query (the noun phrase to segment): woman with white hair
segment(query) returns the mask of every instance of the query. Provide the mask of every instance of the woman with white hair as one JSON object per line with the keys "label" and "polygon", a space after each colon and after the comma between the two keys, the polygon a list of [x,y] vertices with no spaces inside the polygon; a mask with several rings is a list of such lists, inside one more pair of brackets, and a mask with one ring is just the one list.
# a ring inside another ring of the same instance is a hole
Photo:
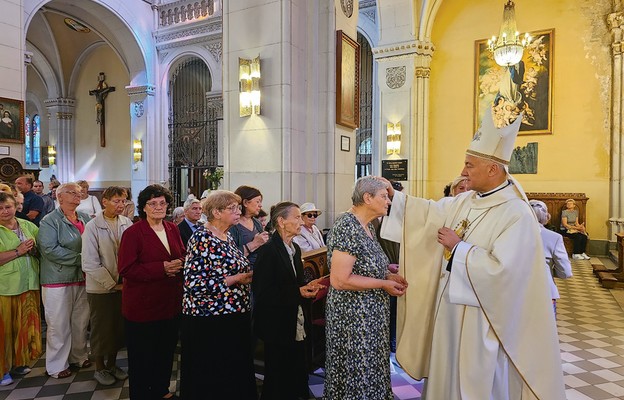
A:
{"label": "woman with white hair", "polygon": [[[538,200],[530,200],[530,204],[537,217],[541,225],[540,229],[544,250],[546,266],[552,275],[562,279],[566,279],[572,276],[571,266],[563,243],[563,239],[561,235],[545,228],[545,224],[550,220],[551,216],[545,203]],[[553,280],[551,280],[551,297],[553,301],[553,307],[556,315],[556,299],[560,298],[558,290]]]}
{"label": "woman with white hair", "polygon": [[370,176],[358,179],[352,195],[353,205],[349,211],[339,216],[328,237],[327,252],[331,286],[328,292],[326,310],[326,375],[324,399],[394,399],[390,382],[390,346],[389,333],[390,311],[390,296],[402,296],[407,288],[407,281],[399,275],[387,272],[389,261],[376,238],[372,220],[386,215],[390,201],[386,190],[390,184]]}

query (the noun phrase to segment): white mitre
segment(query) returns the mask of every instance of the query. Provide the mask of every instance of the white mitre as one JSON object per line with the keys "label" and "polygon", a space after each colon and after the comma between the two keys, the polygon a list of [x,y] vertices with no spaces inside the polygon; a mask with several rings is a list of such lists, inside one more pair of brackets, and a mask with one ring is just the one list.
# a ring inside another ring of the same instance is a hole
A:
{"label": "white mitre", "polygon": [[513,151],[515,142],[522,120],[522,114],[519,115],[514,122],[499,129],[494,124],[491,107],[487,107],[482,120],[481,126],[474,136],[466,152],[468,154],[477,157],[495,161],[504,165],[508,165]]}

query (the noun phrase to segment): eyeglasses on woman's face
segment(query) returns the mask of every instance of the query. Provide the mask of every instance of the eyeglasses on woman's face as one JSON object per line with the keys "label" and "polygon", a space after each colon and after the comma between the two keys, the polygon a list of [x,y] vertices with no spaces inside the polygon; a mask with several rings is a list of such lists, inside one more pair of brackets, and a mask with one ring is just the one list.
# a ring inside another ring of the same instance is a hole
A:
{"label": "eyeglasses on woman's face", "polygon": [[168,205],[169,204],[165,201],[148,201],[150,202],[146,202],[146,205],[153,209],[158,208],[166,208]]}
{"label": "eyeglasses on woman's face", "polygon": [[237,204],[234,204],[224,208],[224,210],[227,210],[232,213],[241,212],[242,212],[242,206]]}
{"label": "eyeglasses on woman's face", "polygon": [[318,216],[318,214],[316,213],[307,213],[303,215],[309,218],[317,218]]}

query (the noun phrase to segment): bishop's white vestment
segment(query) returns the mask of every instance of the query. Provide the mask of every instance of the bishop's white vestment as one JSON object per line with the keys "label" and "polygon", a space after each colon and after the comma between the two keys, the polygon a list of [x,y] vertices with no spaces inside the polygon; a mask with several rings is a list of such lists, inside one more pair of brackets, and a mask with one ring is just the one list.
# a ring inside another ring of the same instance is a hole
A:
{"label": "bishop's white vestment", "polygon": [[[437,202],[408,196],[395,191],[390,217],[384,218],[380,236],[401,243],[400,272],[410,284],[405,296],[399,298],[397,320],[397,360],[405,371],[414,378],[428,377],[426,400],[517,400],[521,399],[564,400],[565,396],[559,345],[549,286],[550,275],[546,269],[538,222],[516,187],[512,184],[486,197],[479,197],[473,190],[452,198],[445,198]],[[437,242],[437,230],[444,226],[455,230],[464,219],[468,225],[463,239],[454,250],[451,272],[446,271],[447,262],[443,256],[443,246]]]}

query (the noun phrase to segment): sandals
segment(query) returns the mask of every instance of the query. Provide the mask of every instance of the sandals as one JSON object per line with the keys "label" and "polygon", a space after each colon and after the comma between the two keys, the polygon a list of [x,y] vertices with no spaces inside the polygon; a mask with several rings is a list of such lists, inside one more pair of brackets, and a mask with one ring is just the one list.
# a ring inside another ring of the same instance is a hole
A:
{"label": "sandals", "polygon": [[68,368],[56,374],[47,374],[51,377],[57,379],[63,379],[71,376],[72,375],[72,371]]}

